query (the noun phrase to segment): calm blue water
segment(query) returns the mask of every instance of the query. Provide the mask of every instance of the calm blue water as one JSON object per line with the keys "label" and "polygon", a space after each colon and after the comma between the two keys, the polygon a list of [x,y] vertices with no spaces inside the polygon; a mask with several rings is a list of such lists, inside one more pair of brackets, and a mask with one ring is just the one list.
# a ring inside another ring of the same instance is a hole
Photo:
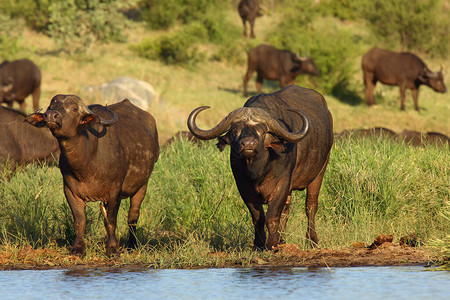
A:
{"label": "calm blue water", "polygon": [[143,270],[135,271],[125,270],[121,271],[85,270],[80,271],[58,270],[46,270],[0,271],[0,299],[4,300],[15,299],[135,299],[140,300],[149,299],[304,299],[421,299],[450,299],[450,272],[427,272],[425,267],[359,267],[357,268],[309,269],[305,268],[263,269],[212,269],[190,270]]}

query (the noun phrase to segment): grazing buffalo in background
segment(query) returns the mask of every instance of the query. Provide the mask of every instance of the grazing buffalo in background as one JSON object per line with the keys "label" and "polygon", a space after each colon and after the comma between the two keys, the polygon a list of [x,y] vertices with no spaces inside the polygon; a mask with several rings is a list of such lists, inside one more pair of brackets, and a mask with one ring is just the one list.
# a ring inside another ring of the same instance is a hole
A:
{"label": "grazing buffalo in background", "polygon": [[0,175],[2,167],[14,172],[17,166],[35,162],[53,162],[59,158],[59,148],[58,143],[51,133],[48,128],[37,128],[24,121],[27,115],[13,109],[0,106]]}
{"label": "grazing buffalo in background", "polygon": [[116,253],[118,249],[118,243],[115,236],[117,217],[121,199],[130,197],[130,205],[128,217],[129,234],[128,247],[135,247],[136,243],[135,233],[141,204],[146,193],[148,180],[159,155],[158,135],[154,118],[150,114],[134,105],[126,99],[121,102],[106,107],[99,105],[92,105],[87,107],[80,98],[74,95],[55,95],[45,113],[36,113],[29,116],[27,120],[34,125],[46,125],[57,139],[61,150],[59,165],[63,178],[65,195],[73,214],[76,237],[71,254],[85,255],[84,233],[86,225],[85,208],[85,201],[102,201],[102,212],[105,219],[105,226],[107,233],[106,251],[108,255]]}
{"label": "grazing buffalo in background", "polygon": [[362,65],[367,103],[369,106],[375,104],[374,99],[374,91],[377,80],[388,85],[396,85],[400,87],[401,110],[405,110],[405,95],[406,89],[411,89],[416,111],[419,111],[418,100],[419,87],[424,84],[430,87],[437,92],[446,93],[446,88],[443,77],[442,69],[438,72],[434,72],[430,71],[424,62],[414,54],[407,52],[398,53],[374,47],[362,57]]}
{"label": "grazing buffalo in background", "polygon": [[295,54],[287,50],[281,50],[269,45],[259,45],[248,52],[248,64],[247,71],[244,77],[243,84],[244,90],[243,95],[247,97],[247,83],[255,70],[257,73],[256,86],[257,92],[261,94],[263,79],[279,81],[280,89],[292,83],[297,75],[304,73],[314,75],[318,75],[319,71],[315,65],[313,59],[309,57],[305,58],[300,58]]}
{"label": "grazing buffalo in background", "polygon": [[335,136],[336,138],[353,137],[371,137],[376,138],[380,137],[387,138],[393,138],[396,134],[395,132],[389,129],[382,127],[374,127],[376,128],[362,129],[348,129],[343,131]]}
{"label": "grazing buffalo in background", "polygon": [[415,146],[419,146],[432,145],[441,146],[450,145],[450,141],[449,137],[444,134],[436,132],[430,132],[424,133],[416,131],[407,130],[403,130],[403,131],[399,133],[394,137],[398,141],[402,141],[408,144]]}
{"label": "grazing buffalo in background", "polygon": [[250,37],[253,38],[255,37],[254,32],[254,23],[256,18],[262,16],[262,15],[260,11],[259,1],[257,0],[240,0],[238,7],[239,14],[242,20],[244,28],[244,36],[247,36],[247,29],[246,22],[249,22],[250,26]]}
{"label": "grazing buffalo in background", "polygon": [[[193,110],[188,118],[188,128],[198,139],[212,139],[219,136],[218,148],[222,151],[227,144],[231,146],[230,162],[234,177],[241,196],[251,213],[255,231],[254,247],[261,249],[266,246],[270,249],[285,241],[283,236],[289,212],[291,194],[293,190],[307,189],[306,204],[306,212],[308,223],[306,238],[315,246],[318,242],[314,220],[317,209],[319,192],[333,142],[332,118],[324,98],[316,91],[296,86],[290,86],[270,94],[263,94],[252,97],[240,108],[233,111],[216,126],[208,131],[197,128],[195,121],[198,114],[209,107],[204,105]],[[264,213],[263,204],[268,204],[267,218]],[[269,237],[266,245],[265,224],[267,226]]]}
{"label": "grazing buffalo in background", "polygon": [[20,110],[25,111],[25,98],[32,93],[33,103],[33,107],[35,111],[39,109],[39,104],[41,80],[41,73],[39,68],[31,61],[27,59],[10,61],[5,61],[0,64],[0,103],[5,102],[10,107],[12,107],[14,101],[18,102],[20,106]]}

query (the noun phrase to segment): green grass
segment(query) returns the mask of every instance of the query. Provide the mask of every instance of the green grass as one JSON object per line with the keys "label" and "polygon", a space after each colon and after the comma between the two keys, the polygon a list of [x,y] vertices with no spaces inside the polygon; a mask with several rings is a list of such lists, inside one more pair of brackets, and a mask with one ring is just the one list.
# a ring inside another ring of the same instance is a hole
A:
{"label": "green grass", "polygon": [[[413,232],[426,244],[435,245],[435,241],[448,239],[450,228],[448,218],[450,153],[447,148],[426,147],[418,148],[385,140],[351,139],[336,142],[334,146],[319,198],[319,209],[316,219],[320,247],[334,249],[349,246],[354,242],[370,243],[379,233],[393,234],[395,243],[402,236]],[[229,164],[229,150],[220,153],[211,141],[200,148],[186,141],[179,141],[163,150],[150,179],[148,191],[142,207],[137,234],[140,243],[138,251],[120,256],[126,262],[137,262],[157,267],[178,267],[213,266],[220,263],[220,259],[211,256],[211,252],[224,251],[230,254],[229,259],[250,261],[256,255],[252,252],[253,230],[250,216],[237,191]],[[43,167],[29,166],[14,175],[10,182],[0,181],[0,245],[14,247],[58,247],[67,252],[73,239],[72,217],[62,192],[62,179],[57,167]],[[97,203],[87,203],[87,257],[105,257],[103,240],[105,232]],[[294,243],[305,249],[306,218],[304,212],[305,192],[293,192],[291,213],[286,234],[288,243]],[[127,238],[126,215],[129,201],[123,201],[119,214],[117,235],[123,246]]]}

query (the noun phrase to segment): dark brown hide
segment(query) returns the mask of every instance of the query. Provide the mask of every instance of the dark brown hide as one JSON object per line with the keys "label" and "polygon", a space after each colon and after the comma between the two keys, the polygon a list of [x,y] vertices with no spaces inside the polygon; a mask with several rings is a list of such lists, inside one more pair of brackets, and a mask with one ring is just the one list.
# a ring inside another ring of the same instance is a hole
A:
{"label": "dark brown hide", "polygon": [[23,60],[5,61],[0,65],[0,102],[8,103],[6,104],[12,108],[14,100],[20,104],[20,110],[25,111],[25,98],[32,93],[33,103],[33,107],[35,111],[39,109],[40,88],[41,82],[41,73],[39,68],[31,61],[27,59],[21,59]]}
{"label": "dark brown hide", "polygon": [[92,105],[88,109],[79,97],[72,95],[56,95],[52,100],[45,114],[34,114],[29,116],[29,121],[36,124],[44,123],[58,140],[61,151],[59,166],[63,177],[65,195],[73,214],[76,237],[71,254],[85,255],[84,233],[86,225],[86,219],[84,211],[86,201],[102,201],[104,208],[105,226],[107,233],[107,254],[115,254],[118,249],[118,243],[115,236],[116,222],[121,199],[130,197],[130,207],[128,217],[129,234],[128,247],[136,247],[135,231],[141,204],[145,196],[148,180],[159,155],[159,146],[155,120],[150,114],[142,110],[126,99],[110,106]]}
{"label": "dark brown hide", "polygon": [[442,69],[438,72],[434,72],[430,71],[423,61],[414,54],[407,52],[398,53],[374,47],[362,57],[362,68],[363,72],[367,105],[375,105],[374,98],[374,91],[377,80],[384,84],[399,86],[400,90],[401,105],[401,109],[405,110],[405,97],[406,89],[411,89],[416,111],[419,111],[418,101],[419,85],[427,85],[437,92],[446,93],[446,88],[443,77]]}
{"label": "dark brown hide", "polygon": [[247,71],[244,77],[243,84],[244,91],[242,92],[245,98],[247,95],[247,88],[248,82],[255,71],[257,72],[256,87],[258,93],[262,93],[262,84],[264,79],[269,80],[274,80],[279,81],[280,89],[292,83],[298,75],[304,73],[314,75],[318,75],[319,71],[310,57],[304,58],[300,58],[295,54],[287,50],[281,50],[269,45],[259,45],[248,52],[248,64]]}
{"label": "dark brown hide", "polygon": [[[235,113],[238,109],[228,115],[218,126],[223,128],[214,128],[209,131],[199,129],[194,122],[199,109],[194,110],[188,118],[188,127],[194,135],[201,139],[219,137],[218,147],[222,149],[227,145],[231,146],[230,162],[234,177],[241,196],[250,211],[255,229],[254,247],[261,249],[265,247],[272,248],[285,241],[280,233],[284,233],[289,211],[291,191],[307,189],[306,214],[308,219],[307,238],[315,246],[318,242],[314,220],[317,209],[319,192],[333,142],[332,117],[322,96],[313,90],[292,85],[271,94],[264,94],[250,98],[244,106],[250,112],[244,115]],[[285,142],[282,133],[275,135],[271,129],[270,122],[275,122],[287,132],[299,132],[298,142]],[[301,110],[308,119],[303,119],[291,109]],[[305,120],[309,120],[309,126],[304,135]],[[267,226],[269,236],[267,242],[264,226]],[[268,205],[266,215],[263,209],[263,203]]]}
{"label": "dark brown hide", "polygon": [[374,127],[376,128],[362,129],[353,129],[345,130],[336,136],[339,138],[350,137],[371,137],[376,138],[380,137],[387,138],[392,138],[397,134],[393,131],[389,129],[381,127]]}
{"label": "dark brown hide", "polygon": [[251,38],[255,38],[254,29],[254,23],[256,18],[261,16],[259,2],[258,0],[240,0],[239,4],[238,5],[238,10],[240,17],[241,17],[244,28],[244,36],[247,36],[247,29],[246,22],[248,22],[250,27],[250,36]]}
{"label": "dark brown hide", "polygon": [[435,132],[422,133],[422,132],[407,130],[405,130],[395,136],[395,140],[402,142],[402,141],[408,144],[415,146],[422,146],[429,145],[444,146],[449,145],[449,137],[441,133]]}
{"label": "dark brown hide", "polygon": [[0,107],[0,171],[4,167],[14,172],[17,166],[35,162],[45,162],[50,163],[59,159],[59,147],[57,141],[46,127],[38,128],[31,125],[25,121],[26,117],[23,113],[10,108]]}

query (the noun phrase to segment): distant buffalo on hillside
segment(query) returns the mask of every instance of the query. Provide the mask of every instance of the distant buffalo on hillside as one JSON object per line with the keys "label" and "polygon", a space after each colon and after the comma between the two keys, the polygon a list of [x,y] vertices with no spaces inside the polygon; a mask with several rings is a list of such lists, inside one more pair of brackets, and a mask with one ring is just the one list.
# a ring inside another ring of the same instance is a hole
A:
{"label": "distant buffalo on hillside", "polygon": [[406,89],[412,90],[412,94],[416,111],[419,111],[418,100],[419,86],[426,85],[430,87],[436,92],[445,93],[446,89],[443,78],[442,69],[438,72],[432,72],[420,58],[413,54],[408,52],[404,52],[398,53],[374,47],[362,57],[362,67],[364,79],[366,98],[367,104],[370,106],[375,104],[374,99],[374,91],[377,80],[384,84],[399,86],[400,90],[401,106],[401,110],[405,110],[405,95]]}

